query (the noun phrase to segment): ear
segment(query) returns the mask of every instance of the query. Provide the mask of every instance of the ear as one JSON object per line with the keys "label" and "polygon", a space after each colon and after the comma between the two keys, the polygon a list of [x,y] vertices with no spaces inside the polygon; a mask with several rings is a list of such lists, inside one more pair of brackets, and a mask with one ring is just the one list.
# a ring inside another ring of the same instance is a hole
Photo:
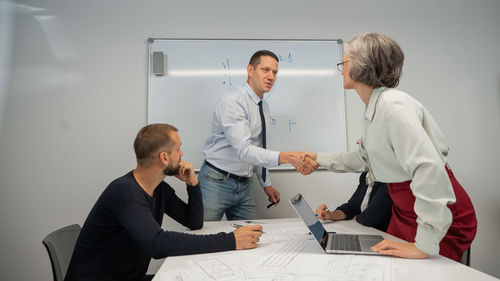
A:
{"label": "ear", "polygon": [[170,161],[168,153],[164,152],[161,152],[159,155],[159,157],[160,161],[163,165],[168,166],[169,161]]}
{"label": "ear", "polygon": [[250,63],[247,67],[247,72],[249,77],[251,74],[252,72],[253,74],[253,67]]}

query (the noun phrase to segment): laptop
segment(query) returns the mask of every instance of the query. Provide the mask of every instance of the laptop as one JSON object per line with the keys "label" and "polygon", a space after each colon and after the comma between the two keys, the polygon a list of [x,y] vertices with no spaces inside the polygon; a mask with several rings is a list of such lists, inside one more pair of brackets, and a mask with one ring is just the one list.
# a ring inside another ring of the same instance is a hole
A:
{"label": "laptop", "polygon": [[340,234],[333,232],[327,232],[312,210],[307,203],[303,196],[299,193],[289,200],[297,213],[299,215],[310,230],[311,234],[315,237],[315,239],[326,253],[334,254],[350,254],[373,255],[381,255],[380,253],[372,251],[370,248],[384,239],[381,235],[353,234]]}

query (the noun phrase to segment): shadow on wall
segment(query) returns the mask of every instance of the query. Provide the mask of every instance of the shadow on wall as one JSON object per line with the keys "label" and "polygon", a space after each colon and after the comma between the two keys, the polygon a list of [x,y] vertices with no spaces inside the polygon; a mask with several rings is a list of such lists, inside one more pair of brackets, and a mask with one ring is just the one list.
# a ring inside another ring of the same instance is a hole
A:
{"label": "shadow on wall", "polygon": [[497,107],[499,110],[500,112],[500,74],[498,74],[497,83],[498,88],[497,89],[497,101],[498,107]]}
{"label": "shadow on wall", "polygon": [[4,113],[6,100],[11,62],[10,60],[11,56],[12,42],[12,24],[13,18],[9,8],[9,3],[4,2],[0,2],[0,136],[2,131],[4,120]]}

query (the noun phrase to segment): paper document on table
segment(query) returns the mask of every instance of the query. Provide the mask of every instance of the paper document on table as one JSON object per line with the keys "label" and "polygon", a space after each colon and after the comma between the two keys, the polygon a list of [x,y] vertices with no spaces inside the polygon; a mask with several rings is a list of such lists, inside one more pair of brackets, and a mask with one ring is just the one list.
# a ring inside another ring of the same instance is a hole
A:
{"label": "paper document on table", "polygon": [[[325,255],[325,260],[317,264],[317,257],[313,266],[311,262],[305,262],[312,257],[301,256],[292,263],[285,267],[281,268],[264,267],[247,265],[243,266],[242,259],[237,259],[229,257],[216,258],[212,257],[193,261],[184,271],[170,274],[160,280],[191,281],[219,280],[224,281],[272,281],[287,280],[348,281],[362,281],[366,280],[375,281],[391,281],[391,258],[377,257],[369,257],[349,255]],[[376,262],[372,259],[378,259]]]}
{"label": "paper document on table", "polygon": [[[168,260],[176,265],[167,272],[162,273],[160,278],[154,280],[197,281],[211,281],[215,280],[230,281],[297,281],[301,280],[322,281],[392,281],[392,257],[379,256],[343,255],[327,254],[323,251],[305,226],[300,220],[272,225],[263,225],[264,233],[256,249],[190,256],[189,262],[176,262],[176,259],[182,259],[182,257],[169,257]],[[228,231],[228,229],[217,229],[217,231]]]}
{"label": "paper document on table", "polygon": [[271,253],[266,256],[265,258],[261,259],[260,266],[264,267],[279,268],[286,268],[294,259],[298,255],[299,255],[306,245],[306,241],[299,241],[291,240],[286,242],[280,243],[273,249]]}

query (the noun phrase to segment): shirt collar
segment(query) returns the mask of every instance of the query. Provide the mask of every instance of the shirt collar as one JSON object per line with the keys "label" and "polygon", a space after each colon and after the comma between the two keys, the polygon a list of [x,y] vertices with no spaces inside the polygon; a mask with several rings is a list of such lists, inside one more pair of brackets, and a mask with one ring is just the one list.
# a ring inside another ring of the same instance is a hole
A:
{"label": "shirt collar", "polygon": [[255,94],[255,93],[249,85],[247,82],[243,87],[246,91],[247,93],[255,103],[256,104],[258,104],[261,100],[259,96]]}
{"label": "shirt collar", "polygon": [[372,94],[371,94],[369,102],[365,110],[364,118],[372,122],[375,113],[376,107],[377,102],[381,94],[386,88],[387,87],[381,87],[373,90]]}

